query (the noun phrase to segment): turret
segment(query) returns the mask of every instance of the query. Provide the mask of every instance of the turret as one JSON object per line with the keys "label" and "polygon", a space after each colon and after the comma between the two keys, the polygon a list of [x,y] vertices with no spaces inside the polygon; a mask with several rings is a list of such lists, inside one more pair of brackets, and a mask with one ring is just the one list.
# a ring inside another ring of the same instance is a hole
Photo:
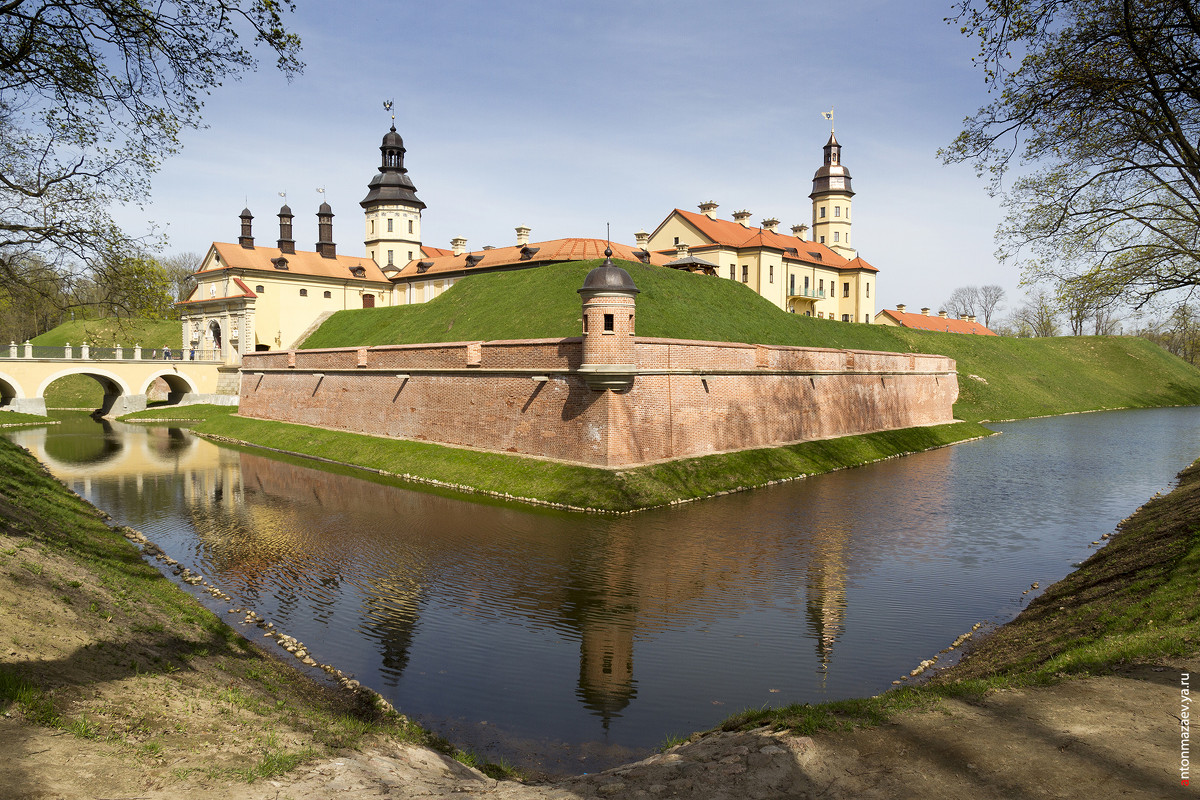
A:
{"label": "turret", "polygon": [[404,165],[405,146],[394,126],[384,136],[380,147],[381,163],[376,174],[368,184],[368,195],[359,203],[364,210],[365,236],[364,242],[368,255],[381,265],[395,264],[402,265],[421,256],[421,212],[426,206],[415,194],[415,187]]}
{"label": "turret", "polygon": [[639,292],[628,272],[612,263],[611,257],[612,251],[608,247],[605,262],[588,273],[582,286],[578,291],[582,299],[583,325],[583,357],[578,372],[583,375],[589,387],[596,391],[628,389],[633,383],[636,360],[634,341],[636,296]]}
{"label": "turret", "polygon": [[824,164],[814,173],[812,193],[809,195],[813,205],[813,240],[826,245],[847,258],[853,258],[856,254],[850,243],[851,219],[851,199],[855,193],[852,189],[850,172],[842,163],[841,146],[832,131],[830,137],[824,148]]}

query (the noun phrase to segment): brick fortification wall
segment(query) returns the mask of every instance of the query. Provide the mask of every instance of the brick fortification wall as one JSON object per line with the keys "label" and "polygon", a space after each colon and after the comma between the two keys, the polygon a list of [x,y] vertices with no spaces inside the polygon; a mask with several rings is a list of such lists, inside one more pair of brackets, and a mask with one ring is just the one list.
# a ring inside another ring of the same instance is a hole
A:
{"label": "brick fortification wall", "polygon": [[622,466],[815,439],[950,422],[958,390],[954,361],[938,356],[637,338],[635,348],[638,374],[626,391],[592,391],[576,371],[582,360],[582,339],[471,342],[260,353],[244,355],[239,413],[248,416],[406,439],[421,440],[608,466]]}

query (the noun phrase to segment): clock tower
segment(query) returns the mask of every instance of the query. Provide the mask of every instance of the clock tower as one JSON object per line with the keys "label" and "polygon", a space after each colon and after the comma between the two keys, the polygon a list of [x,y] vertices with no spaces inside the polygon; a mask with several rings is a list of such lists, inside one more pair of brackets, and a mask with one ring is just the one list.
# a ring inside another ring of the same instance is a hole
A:
{"label": "clock tower", "polygon": [[384,135],[380,149],[382,158],[380,167],[369,183],[369,193],[360,203],[365,215],[365,245],[368,257],[372,258],[389,277],[413,259],[421,257],[421,214],[426,205],[416,197],[414,185],[404,165],[405,146],[393,123],[389,132]]}
{"label": "clock tower", "polygon": [[813,204],[813,240],[825,245],[846,258],[853,259],[857,255],[850,242],[851,224],[851,200],[854,194],[851,185],[851,175],[842,163],[841,147],[832,131],[830,137],[824,148],[824,162],[814,175],[812,192],[809,196]]}

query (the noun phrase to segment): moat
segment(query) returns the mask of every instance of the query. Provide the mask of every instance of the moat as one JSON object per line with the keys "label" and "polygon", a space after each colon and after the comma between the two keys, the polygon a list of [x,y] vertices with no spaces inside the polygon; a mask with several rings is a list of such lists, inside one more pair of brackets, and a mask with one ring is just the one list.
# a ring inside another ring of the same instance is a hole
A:
{"label": "moat", "polygon": [[173,556],[308,645],[316,658],[351,672],[402,710],[467,749],[554,772],[592,771],[638,756],[670,736],[707,728],[742,708],[875,694],[979,621],[1003,623],[1023,607],[1031,583],[1047,586],[1095,549],[1092,545],[1200,453],[1200,408],[1088,414],[994,425],[1001,436],[770,488],[624,517],[588,516],[473,502],[210,444],[177,429],[79,421],[10,434],[89,500],[144,533]]}

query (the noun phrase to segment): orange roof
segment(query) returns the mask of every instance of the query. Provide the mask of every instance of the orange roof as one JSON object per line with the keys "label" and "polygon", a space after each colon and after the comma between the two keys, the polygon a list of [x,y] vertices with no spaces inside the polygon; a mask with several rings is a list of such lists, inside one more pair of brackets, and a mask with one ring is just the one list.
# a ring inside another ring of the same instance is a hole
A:
{"label": "orange roof", "polygon": [[[784,258],[839,269],[863,269],[874,272],[878,270],[860,258],[849,261],[826,245],[728,220],[711,218],[706,215],[676,208],[673,212],[680,215],[715,244],[741,249],[766,247],[784,251]],[[705,245],[695,245],[691,250],[702,249]]]}
{"label": "orange roof", "polygon": [[426,257],[443,256],[452,255],[452,250],[448,249],[434,247],[427,245],[421,245],[422,254]]}
{"label": "orange roof", "polygon": [[239,291],[228,295],[203,297],[196,297],[199,287],[194,288],[192,292],[186,300],[176,302],[174,305],[178,305],[228,299],[234,299],[243,298],[254,299],[259,296],[245,284],[241,279],[234,277],[233,282]]}
{"label": "orange roof", "polygon": [[962,319],[917,313],[902,312],[892,309],[884,309],[881,313],[885,314],[904,327],[923,330],[982,335],[998,335],[981,324]]}
{"label": "orange roof", "polygon": [[[353,270],[359,267],[363,268],[363,277],[357,279],[390,284],[373,259],[363,256],[347,256],[339,255],[333,258],[326,258],[313,251],[300,251],[284,254],[278,248],[257,246],[248,249],[236,244],[213,242],[212,247],[219,258],[219,263],[195,274],[199,275],[229,268],[255,270],[270,273],[277,272],[340,279],[356,279]],[[273,261],[280,258],[286,259],[286,270],[277,269]]]}
{"label": "orange roof", "polygon": [[[532,266],[545,263],[591,260],[604,257],[604,249],[611,245],[603,239],[564,238],[548,241],[466,252],[456,256],[451,252],[411,261],[401,268],[395,279],[419,277],[459,272],[464,273],[511,266]],[[617,243],[611,243],[614,258],[637,262],[636,248]],[[649,263],[662,266],[670,259],[652,252]],[[528,253],[528,258],[522,258],[523,253]]]}

